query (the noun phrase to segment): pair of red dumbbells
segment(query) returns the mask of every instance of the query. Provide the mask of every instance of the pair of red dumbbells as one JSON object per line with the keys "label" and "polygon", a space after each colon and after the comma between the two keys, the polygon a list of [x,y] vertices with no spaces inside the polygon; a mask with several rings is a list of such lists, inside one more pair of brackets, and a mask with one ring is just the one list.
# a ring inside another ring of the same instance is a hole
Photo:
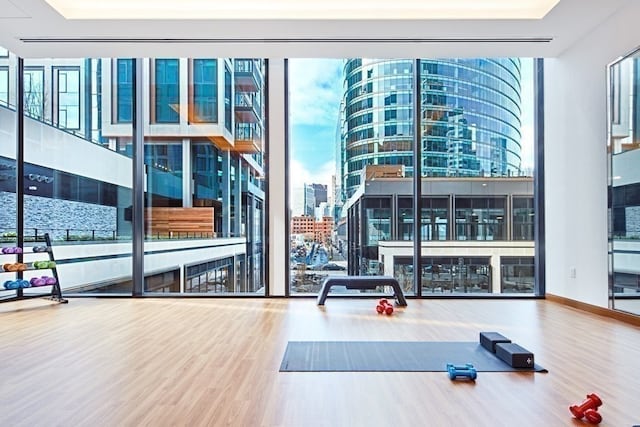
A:
{"label": "pair of red dumbbells", "polygon": [[376,307],[376,310],[378,314],[385,314],[389,315],[393,314],[394,309],[392,304],[391,304],[386,300],[388,299],[380,299]]}
{"label": "pair of red dumbbells", "polygon": [[598,411],[597,412],[598,407],[602,405],[601,399],[594,393],[585,396],[588,397],[579,405],[573,405],[569,407],[571,412],[575,418],[580,419],[585,418],[586,421],[593,424],[597,424],[602,421],[602,417]]}

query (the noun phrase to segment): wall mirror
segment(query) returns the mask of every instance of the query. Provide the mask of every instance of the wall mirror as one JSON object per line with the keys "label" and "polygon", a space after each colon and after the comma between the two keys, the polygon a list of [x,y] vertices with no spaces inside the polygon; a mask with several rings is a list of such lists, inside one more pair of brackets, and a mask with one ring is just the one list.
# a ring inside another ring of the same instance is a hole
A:
{"label": "wall mirror", "polygon": [[640,316],[640,87],[640,48],[608,66],[608,159],[609,255],[609,292],[611,308]]}

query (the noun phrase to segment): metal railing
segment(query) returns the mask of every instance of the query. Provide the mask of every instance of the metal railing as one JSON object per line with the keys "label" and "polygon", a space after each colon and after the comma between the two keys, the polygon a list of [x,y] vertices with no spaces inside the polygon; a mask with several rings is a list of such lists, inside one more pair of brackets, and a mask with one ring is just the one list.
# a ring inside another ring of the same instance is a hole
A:
{"label": "metal railing", "polygon": [[[24,237],[24,242],[40,242],[44,241],[44,236],[47,232],[54,241],[76,242],[83,241],[114,241],[131,240],[131,235],[126,235],[118,234],[117,230],[111,229],[101,229],[53,228],[25,228]],[[222,236],[215,232],[197,232],[169,231],[165,232],[145,233],[145,240],[165,240],[210,239],[217,238]],[[0,243],[14,243],[18,239],[15,230],[6,228],[0,230]],[[239,237],[232,235],[231,237]]]}

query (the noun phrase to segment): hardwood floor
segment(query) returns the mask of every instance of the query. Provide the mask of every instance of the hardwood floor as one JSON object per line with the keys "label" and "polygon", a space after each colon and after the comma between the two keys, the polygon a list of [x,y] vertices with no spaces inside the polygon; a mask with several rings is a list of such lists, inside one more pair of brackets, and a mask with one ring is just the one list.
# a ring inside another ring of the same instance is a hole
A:
{"label": "hardwood floor", "polygon": [[[640,423],[640,376],[637,372],[640,355],[640,328],[547,301],[533,300],[409,300],[409,306],[390,317],[375,314],[375,299],[329,299],[323,309],[316,306],[313,299],[71,299],[68,305],[55,305],[40,299],[0,304],[0,426],[140,426],[190,425],[235,426],[554,426],[587,425],[572,418],[567,406],[581,402],[588,393],[596,392],[603,400],[601,426],[629,426]],[[477,341],[479,331],[498,331],[535,353],[536,361],[550,373],[479,373],[476,383],[450,381],[445,373],[280,373],[278,369],[288,340],[392,340]]]}

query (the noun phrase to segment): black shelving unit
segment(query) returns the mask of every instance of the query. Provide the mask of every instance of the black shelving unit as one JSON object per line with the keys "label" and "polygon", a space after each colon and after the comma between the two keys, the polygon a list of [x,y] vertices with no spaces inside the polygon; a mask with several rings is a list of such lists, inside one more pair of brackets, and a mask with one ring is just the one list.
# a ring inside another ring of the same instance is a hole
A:
{"label": "black shelving unit", "polygon": [[[52,285],[45,285],[40,287],[51,286],[51,293],[48,295],[37,294],[27,295],[24,294],[25,289],[31,289],[29,288],[17,288],[15,297],[4,298],[0,300],[2,302],[14,301],[23,299],[38,298],[44,298],[61,303],[68,303],[68,300],[63,298],[59,278],[57,271],[57,265],[51,268],[43,269],[28,267],[27,270],[17,271],[15,273],[18,280],[24,279],[23,278],[24,271],[43,270],[51,270],[52,275],[55,279],[56,283]],[[55,262],[51,241],[49,234],[45,233],[44,238],[46,245],[46,251],[50,262]],[[24,247],[22,252],[17,254],[17,263],[24,263]],[[39,252],[34,252],[35,254]]]}

